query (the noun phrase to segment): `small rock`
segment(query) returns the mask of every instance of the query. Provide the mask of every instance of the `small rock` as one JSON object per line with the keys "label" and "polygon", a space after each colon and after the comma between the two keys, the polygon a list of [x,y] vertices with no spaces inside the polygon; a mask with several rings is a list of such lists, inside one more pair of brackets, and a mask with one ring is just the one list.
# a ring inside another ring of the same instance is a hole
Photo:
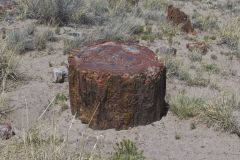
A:
{"label": "small rock", "polygon": [[52,74],[53,72],[53,82],[56,83],[63,83],[67,81],[68,81],[68,69],[66,67],[62,67],[60,68],[54,68]]}
{"label": "small rock", "polygon": [[0,124],[0,139],[5,140],[10,139],[14,134],[15,136],[15,132],[12,130],[12,126],[8,123],[3,123],[5,124]]}
{"label": "small rock", "polygon": [[211,56],[212,61],[213,60],[217,60],[217,56],[213,54]]}

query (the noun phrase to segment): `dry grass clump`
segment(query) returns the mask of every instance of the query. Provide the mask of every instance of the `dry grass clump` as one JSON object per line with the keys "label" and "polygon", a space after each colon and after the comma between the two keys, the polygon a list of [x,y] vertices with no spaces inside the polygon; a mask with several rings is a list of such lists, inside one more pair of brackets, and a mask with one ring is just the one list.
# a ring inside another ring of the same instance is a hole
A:
{"label": "dry grass clump", "polygon": [[4,121],[4,118],[6,118],[6,115],[11,109],[8,104],[8,101],[6,96],[3,91],[1,94],[0,92],[0,123]]}
{"label": "dry grass clump", "polygon": [[68,23],[71,18],[72,15],[80,9],[83,5],[84,1],[82,0],[20,0],[20,9],[27,18],[31,18],[38,19],[40,22],[50,24],[63,24]]}
{"label": "dry grass clump", "polygon": [[194,74],[190,74],[190,76],[185,80],[188,86],[196,86],[207,87],[209,83],[209,79],[204,78],[204,75],[202,71],[198,71]]}
{"label": "dry grass clump", "polygon": [[33,40],[34,42],[34,46],[35,46],[37,50],[41,50],[46,49],[46,44],[47,46],[46,41],[47,43],[45,35],[43,33],[39,33],[35,35]]}
{"label": "dry grass clump", "polygon": [[35,48],[38,50],[41,50],[46,49],[47,43],[48,41],[53,42],[57,40],[56,37],[55,37],[53,32],[49,30],[46,31],[38,33],[33,37],[34,47]]}
{"label": "dry grass clump", "polygon": [[96,136],[96,141],[91,148],[87,151],[84,146],[88,143],[88,137],[84,137],[87,135],[82,135],[80,141],[76,147],[71,147],[68,141],[68,137],[71,133],[71,128],[72,124],[69,125],[67,136],[65,137],[60,136],[59,132],[55,123],[47,123],[43,122],[37,124],[28,130],[22,132],[21,135],[13,137],[10,141],[2,141],[0,144],[0,156],[2,159],[21,160],[31,159],[54,160],[60,160],[58,159],[67,160],[121,160],[144,160],[143,152],[139,151],[135,143],[129,140],[124,140],[116,144],[115,151],[110,157],[101,154],[98,150],[98,146],[100,142],[100,136]]}
{"label": "dry grass clump", "polygon": [[7,98],[5,94],[5,91],[9,80],[17,80],[19,76],[17,72],[17,68],[18,64],[16,60],[15,53],[10,50],[7,49],[6,44],[1,42],[0,45],[0,121],[3,113],[4,114],[10,110],[10,109],[7,103]]}
{"label": "dry grass clump", "polygon": [[85,0],[84,2],[84,6],[81,7],[83,8],[80,8],[74,13],[70,19],[70,21],[77,24],[96,25],[101,25],[106,21],[109,19],[110,15],[109,16],[110,12],[111,9],[107,0]]}
{"label": "dry grass clump", "polygon": [[78,37],[74,39],[65,39],[64,42],[64,54],[67,54],[70,50],[74,48],[78,48],[86,44],[100,39],[115,40],[131,40],[136,37],[144,33],[143,28],[145,25],[144,20],[133,11],[128,13],[127,16],[123,15],[118,15],[120,16],[110,18],[105,24],[105,25],[100,27],[96,30],[91,33],[87,34],[83,34]]}
{"label": "dry grass clump", "polygon": [[163,36],[167,38],[168,43],[171,48],[172,44],[173,46],[174,38],[177,34],[178,33],[180,32],[181,26],[182,25],[175,25],[169,22],[165,22],[161,24],[160,28],[163,35]]}
{"label": "dry grass clump", "polygon": [[28,50],[32,50],[34,49],[32,41],[32,37],[34,30],[31,30],[31,28],[28,28],[24,29],[15,29],[9,32],[6,37],[6,43],[7,49],[14,51],[16,53],[21,54],[27,51]]}
{"label": "dry grass clump", "polygon": [[191,62],[201,62],[202,60],[202,56],[203,58],[202,54],[201,54],[196,51],[193,52],[189,54],[188,53],[188,58],[189,58]]}
{"label": "dry grass clump", "polygon": [[137,16],[130,15],[126,17],[125,16],[121,17],[112,18],[111,21],[99,30],[97,36],[98,34],[98,39],[102,39],[117,40],[124,40],[132,38],[130,37],[138,33],[140,27],[144,25],[144,23],[142,19],[137,17]]}
{"label": "dry grass clump", "polygon": [[143,2],[143,6],[145,9],[154,10],[162,10],[166,8],[169,3],[169,1],[167,0],[144,0]]}
{"label": "dry grass clump", "polygon": [[64,45],[63,54],[68,54],[71,49],[78,48],[86,44],[91,42],[91,41],[95,40],[95,37],[93,37],[93,34],[88,34],[90,35],[82,35],[79,37],[77,37],[73,39],[64,39]]}
{"label": "dry grass clump", "polygon": [[216,29],[215,30],[219,28],[218,24],[218,20],[216,16],[210,15],[204,16],[206,15],[202,15],[196,12],[194,12],[192,19],[193,17],[193,23],[194,27],[198,28],[204,31],[212,30]]}
{"label": "dry grass clump", "polygon": [[171,111],[175,114],[181,119],[185,119],[194,117],[200,115],[201,113],[202,108],[204,107],[205,101],[199,98],[191,97],[189,97],[183,93],[179,93],[177,96],[172,99],[171,100],[170,105],[171,103]]}
{"label": "dry grass clump", "polygon": [[217,74],[221,71],[220,70],[216,64],[212,63],[213,64],[203,64],[202,66],[204,70],[205,71],[209,73],[210,74]]}
{"label": "dry grass clump", "polygon": [[36,32],[36,28],[34,26],[30,25],[22,29],[15,29],[8,32],[6,38],[6,45],[7,49],[12,51],[16,54],[22,54],[28,51],[34,50],[35,49],[40,50],[45,49],[48,41],[51,42],[53,42],[57,40],[53,32],[49,30],[44,31],[40,32]]}
{"label": "dry grass clump", "polygon": [[16,79],[17,75],[17,68],[18,64],[16,60],[16,57],[14,52],[10,50],[8,50],[5,43],[0,43],[0,81],[1,85],[0,89],[4,91],[5,86],[6,82],[8,79],[12,79],[12,80]]}
{"label": "dry grass clump", "polygon": [[[234,50],[238,50],[239,53],[240,47],[240,17],[236,17],[238,18],[235,18],[226,23],[225,23],[221,26],[220,33],[219,35],[222,43],[227,45],[230,49]],[[238,55],[239,57],[239,54]]]}
{"label": "dry grass clump", "polygon": [[165,63],[167,70],[167,77],[170,78],[175,78],[182,81],[185,81],[187,85],[192,86],[201,86],[205,87],[207,86],[209,81],[206,79],[202,77],[204,76],[203,72],[199,71],[197,71],[193,73],[190,72],[189,68],[183,65],[183,61],[182,63],[179,59],[175,59],[171,57],[167,56],[163,59],[165,59]]}
{"label": "dry grass clump", "polygon": [[191,76],[189,72],[189,69],[183,65],[183,63],[180,59],[176,59],[172,57],[167,55],[168,56],[163,57],[164,61],[165,61],[165,65],[167,69],[167,77],[170,78],[176,78],[176,79],[185,81],[189,80]]}
{"label": "dry grass clump", "polygon": [[[163,17],[163,13],[167,4],[167,0],[155,0],[139,2],[139,5],[132,5],[132,1],[124,0],[117,1],[115,0],[41,0],[43,1],[35,0],[20,0],[20,9],[25,16],[27,17],[36,19],[43,23],[50,24],[57,24],[64,25],[69,23],[91,25],[104,25],[116,22],[115,19],[131,17],[133,15],[132,12],[135,12],[135,17],[140,16],[144,20],[161,20]],[[124,22],[123,19],[119,21]],[[134,23],[135,19],[131,22]]]}
{"label": "dry grass clump", "polygon": [[[22,135],[18,137],[13,137],[11,141],[7,141],[0,144],[0,154],[1,158],[5,159],[18,160],[35,159],[54,160],[58,159],[71,160],[81,160],[98,159],[94,152],[90,155],[86,153],[84,153],[80,148],[79,150],[70,148],[68,143],[66,139],[62,139],[59,135],[57,129],[55,125],[51,125],[50,129],[46,127],[38,126],[27,131],[23,131]],[[49,135],[48,135],[43,132],[48,132]]]}
{"label": "dry grass clump", "polygon": [[118,1],[98,0],[40,0],[42,1],[36,0],[20,0],[20,9],[26,17],[36,19],[43,23],[52,24],[59,24],[63,25],[72,22],[78,24],[97,25],[102,24],[110,18],[116,15],[124,14],[130,11],[129,3],[125,0]]}
{"label": "dry grass clump", "polygon": [[209,103],[203,108],[204,116],[207,120],[208,124],[213,125],[217,125],[223,129],[223,130],[228,131],[232,133],[234,133],[240,136],[240,126],[233,115],[233,113],[234,109],[237,105],[232,98],[233,97],[227,97],[223,96],[223,97],[218,98],[214,101]]}
{"label": "dry grass clump", "polygon": [[236,100],[233,95],[224,95],[214,100],[210,101],[206,101],[202,99],[188,96],[184,93],[179,93],[178,95],[170,100],[171,107],[171,111],[175,114],[180,118],[182,119],[186,119],[194,117],[198,117],[200,121],[206,122],[210,125],[215,126],[217,126],[224,130],[229,132],[234,133],[240,136],[240,127],[235,118],[233,115],[233,112],[239,104],[239,100]]}

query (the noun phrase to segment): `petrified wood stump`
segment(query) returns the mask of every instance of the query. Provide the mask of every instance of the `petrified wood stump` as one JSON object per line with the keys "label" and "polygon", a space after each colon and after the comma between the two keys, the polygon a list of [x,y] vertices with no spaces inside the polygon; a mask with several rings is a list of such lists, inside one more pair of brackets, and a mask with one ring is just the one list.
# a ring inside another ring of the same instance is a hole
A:
{"label": "petrified wood stump", "polygon": [[145,125],[161,119],[168,112],[168,106],[165,101],[166,79],[166,69],[163,64],[158,61],[156,56],[150,49],[128,42],[121,42],[101,41],[83,47],[79,49],[72,50],[69,57],[69,83],[71,110],[73,115],[76,115],[84,123],[89,124],[90,127],[94,129],[105,129],[114,128],[118,130],[140,125]]}

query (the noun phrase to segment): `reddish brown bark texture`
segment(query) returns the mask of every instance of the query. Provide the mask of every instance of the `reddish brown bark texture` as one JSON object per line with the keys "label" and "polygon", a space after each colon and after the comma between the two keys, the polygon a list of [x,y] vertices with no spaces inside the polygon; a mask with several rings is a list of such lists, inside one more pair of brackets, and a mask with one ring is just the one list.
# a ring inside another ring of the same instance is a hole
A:
{"label": "reddish brown bark texture", "polygon": [[114,128],[118,130],[140,125],[145,125],[161,119],[168,112],[168,107],[164,99],[165,98],[166,84],[166,69],[163,64],[158,61],[155,54],[150,50],[144,47],[128,42],[117,42],[103,41],[91,44],[80,49],[72,50],[69,57],[69,80],[70,96],[71,110],[73,114],[80,118],[83,123],[87,123],[92,129],[105,129]]}

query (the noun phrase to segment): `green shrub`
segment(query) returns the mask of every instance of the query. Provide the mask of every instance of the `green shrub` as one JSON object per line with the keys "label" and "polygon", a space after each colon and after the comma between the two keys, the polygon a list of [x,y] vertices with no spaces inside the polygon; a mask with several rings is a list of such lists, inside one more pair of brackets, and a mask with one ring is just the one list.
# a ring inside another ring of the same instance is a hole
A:
{"label": "green shrub", "polygon": [[171,99],[170,103],[171,109],[171,111],[179,117],[179,118],[184,119],[191,118],[200,115],[201,111],[204,106],[205,102],[202,99],[193,97],[189,97],[187,96],[183,93],[179,93],[176,97]]}
{"label": "green shrub", "polygon": [[67,96],[63,93],[58,93],[55,98],[54,104],[60,104],[60,105],[66,102],[67,100]]}
{"label": "green shrub", "polygon": [[131,141],[129,140],[125,140],[121,141],[122,142],[116,144],[117,147],[115,148],[115,152],[111,159],[112,160],[143,160],[146,158],[143,156],[143,152],[138,150],[137,146]]}
{"label": "green shrub", "polygon": [[216,100],[209,103],[203,108],[204,115],[201,116],[208,118],[207,119],[208,123],[212,125],[216,124],[220,127],[226,131],[237,134],[239,137],[240,135],[240,126],[233,115],[234,108],[238,105],[234,99],[232,99],[232,96],[222,96]]}

